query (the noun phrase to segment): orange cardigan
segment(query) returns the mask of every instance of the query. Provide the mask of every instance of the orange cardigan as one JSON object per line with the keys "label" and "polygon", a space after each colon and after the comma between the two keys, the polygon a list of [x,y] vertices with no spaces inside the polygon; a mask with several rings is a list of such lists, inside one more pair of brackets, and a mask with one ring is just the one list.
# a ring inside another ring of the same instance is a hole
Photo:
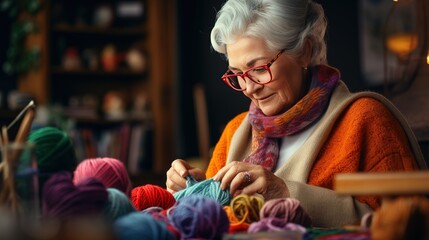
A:
{"label": "orange cardigan", "polygon": [[[320,152],[310,172],[308,179],[308,184],[326,188],[333,189],[333,181],[335,173],[354,172],[376,172],[399,171],[410,171],[418,168],[406,134],[398,121],[382,103],[372,98],[363,97],[357,100],[348,106],[339,118]],[[247,111],[237,116],[229,122],[223,132],[221,137],[216,146],[206,172],[206,177],[209,178],[215,175],[217,171],[225,165],[230,144],[232,137],[236,130],[240,125],[247,113]],[[374,209],[380,206],[380,199],[372,197],[357,197],[359,201],[366,203]]]}

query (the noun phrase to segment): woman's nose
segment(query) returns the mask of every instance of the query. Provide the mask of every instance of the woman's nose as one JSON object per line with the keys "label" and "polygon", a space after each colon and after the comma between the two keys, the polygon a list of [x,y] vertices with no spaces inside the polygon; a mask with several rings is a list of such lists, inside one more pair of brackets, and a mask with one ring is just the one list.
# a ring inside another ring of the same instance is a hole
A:
{"label": "woman's nose", "polygon": [[264,87],[262,86],[264,85],[258,84],[256,83],[247,77],[245,78],[246,82],[245,80],[246,89],[245,91],[250,94],[251,94],[255,92]]}

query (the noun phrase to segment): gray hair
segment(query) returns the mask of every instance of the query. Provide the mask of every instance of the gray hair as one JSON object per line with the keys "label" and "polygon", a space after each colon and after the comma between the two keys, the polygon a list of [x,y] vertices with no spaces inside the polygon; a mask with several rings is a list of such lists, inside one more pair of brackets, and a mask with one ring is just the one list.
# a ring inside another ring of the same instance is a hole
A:
{"label": "gray hair", "polygon": [[288,54],[293,57],[301,56],[306,38],[310,41],[312,48],[311,61],[309,65],[326,64],[326,52],[325,33],[327,24],[322,6],[309,0],[228,0],[217,14],[217,20],[211,32],[211,43],[214,50],[227,56],[226,45],[234,43],[236,38],[242,36],[250,36],[259,38],[264,40],[270,50],[275,51],[285,49]]}

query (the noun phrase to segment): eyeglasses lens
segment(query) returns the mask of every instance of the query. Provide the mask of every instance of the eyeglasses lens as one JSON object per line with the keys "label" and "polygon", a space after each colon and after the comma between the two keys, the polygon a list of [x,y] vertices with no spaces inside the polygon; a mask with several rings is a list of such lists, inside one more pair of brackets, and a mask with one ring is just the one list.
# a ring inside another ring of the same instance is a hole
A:
{"label": "eyeglasses lens", "polygon": [[[246,77],[250,79],[252,81],[259,84],[265,84],[271,81],[271,74],[268,67],[266,66],[261,66],[263,67],[258,67],[250,70],[247,72]],[[234,89],[239,90],[244,90],[246,86],[246,81],[241,76],[233,75],[229,75],[228,74],[227,79],[229,83]]]}

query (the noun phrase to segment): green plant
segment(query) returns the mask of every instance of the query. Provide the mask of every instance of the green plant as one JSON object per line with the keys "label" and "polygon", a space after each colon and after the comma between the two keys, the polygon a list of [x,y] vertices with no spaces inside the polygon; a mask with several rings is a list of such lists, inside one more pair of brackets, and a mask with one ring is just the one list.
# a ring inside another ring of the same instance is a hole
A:
{"label": "green plant", "polygon": [[0,0],[0,11],[7,13],[12,23],[10,34],[10,43],[6,55],[6,60],[3,64],[3,70],[10,75],[24,73],[38,66],[38,62],[40,54],[40,50],[38,46],[34,46],[28,49],[25,45],[25,40],[28,34],[37,32],[37,27],[34,18],[21,18],[21,14],[27,13],[31,16],[35,16],[41,8],[40,0]]}

